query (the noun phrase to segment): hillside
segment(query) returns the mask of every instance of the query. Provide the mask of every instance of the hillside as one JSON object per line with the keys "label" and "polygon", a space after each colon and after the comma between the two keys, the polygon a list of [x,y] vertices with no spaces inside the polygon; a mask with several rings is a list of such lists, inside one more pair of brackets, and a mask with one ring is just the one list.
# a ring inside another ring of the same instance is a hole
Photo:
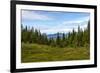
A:
{"label": "hillside", "polygon": [[90,52],[89,48],[83,47],[79,47],[75,48],[67,47],[63,48],[55,47],[45,45],[31,44],[26,43],[28,44],[22,43],[21,58],[22,56],[21,60],[22,58],[21,62],[23,63],[32,62],[39,62],[54,61],[61,61],[76,60],[86,60],[90,58],[90,57],[89,50]]}
{"label": "hillside", "polygon": [[[57,36],[57,33],[53,33],[55,34],[49,34],[48,33],[47,38],[55,38],[56,40]],[[63,33],[59,33],[59,37],[62,38],[63,37]],[[67,36],[67,33],[66,34]]]}

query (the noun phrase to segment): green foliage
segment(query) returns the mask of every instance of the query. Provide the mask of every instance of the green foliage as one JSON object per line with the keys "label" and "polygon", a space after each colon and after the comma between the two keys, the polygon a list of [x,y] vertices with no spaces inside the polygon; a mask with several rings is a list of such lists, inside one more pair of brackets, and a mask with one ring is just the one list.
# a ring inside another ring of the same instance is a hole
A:
{"label": "green foliage", "polygon": [[22,38],[21,36],[21,41],[25,43],[35,43],[39,44],[48,45],[60,47],[69,47],[67,46],[74,47],[85,47],[83,46],[88,47],[90,43],[90,22],[89,20],[87,28],[83,30],[79,27],[81,26],[78,26],[78,31],[76,32],[73,28],[72,32],[70,32],[66,35],[64,32],[62,37],[60,37],[60,33],[58,31],[57,36],[57,38],[48,38],[46,34],[45,33],[41,34],[40,30],[34,29],[33,27],[31,28],[26,27],[28,26],[24,27],[23,26],[22,24],[21,27],[21,32]]}
{"label": "green foliage", "polygon": [[22,42],[21,46],[22,50],[21,48],[21,61],[22,63],[31,62],[38,62],[53,61],[58,61],[73,60],[81,60],[90,59],[90,22],[88,22],[88,24],[87,28],[83,30],[82,30],[79,25],[78,27],[78,31],[76,32],[74,28],[72,31],[73,32],[68,32],[68,34],[63,33],[62,37],[60,37],[60,33],[58,31],[57,36],[57,38],[48,38],[46,34],[44,32],[43,34],[38,30],[32,27],[33,28],[26,27],[28,26],[24,27],[23,26],[22,24],[21,27],[21,44]]}
{"label": "green foliage", "polygon": [[88,46],[87,48],[85,47],[77,47],[79,48],[65,47],[63,48],[50,46],[46,45],[33,44],[27,43],[28,44],[22,43],[21,59],[22,64],[23,63],[32,62],[39,62],[54,61],[59,61],[74,60],[85,60],[90,59],[90,53],[89,55],[90,50]]}

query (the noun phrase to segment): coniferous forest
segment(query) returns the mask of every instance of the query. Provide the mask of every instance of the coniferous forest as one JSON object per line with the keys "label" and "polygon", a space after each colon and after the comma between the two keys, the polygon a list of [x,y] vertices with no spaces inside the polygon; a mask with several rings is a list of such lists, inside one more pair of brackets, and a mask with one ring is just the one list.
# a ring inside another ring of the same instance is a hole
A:
{"label": "coniferous forest", "polygon": [[[22,51],[21,55],[22,62],[38,62],[53,61],[57,61],[74,60],[82,60],[89,59],[90,57],[89,52],[90,54],[90,23],[88,20],[88,24],[87,27],[83,30],[82,30],[79,25],[78,27],[78,31],[75,31],[75,29],[72,30],[72,32],[64,33],[57,32],[56,34],[57,34],[56,38],[50,37],[49,39],[48,36],[46,33],[41,33],[41,31],[36,29],[37,28],[31,27],[31,28],[27,26],[23,27],[23,23],[21,26],[21,38],[22,48],[21,52]],[[59,35],[62,34],[62,36]]]}

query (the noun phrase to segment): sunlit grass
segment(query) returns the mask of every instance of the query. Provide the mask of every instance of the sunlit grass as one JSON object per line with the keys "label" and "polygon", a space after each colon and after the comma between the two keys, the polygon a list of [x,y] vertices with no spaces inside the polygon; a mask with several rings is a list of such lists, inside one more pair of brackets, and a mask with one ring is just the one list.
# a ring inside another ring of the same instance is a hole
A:
{"label": "sunlit grass", "polygon": [[66,47],[62,48],[49,46],[45,45],[34,44],[30,44],[26,43],[28,44],[22,43],[21,56],[21,61],[22,63],[33,62],[41,62],[56,61],[61,61],[76,60],[85,60],[90,58],[90,49],[85,47],[76,47],[78,48]]}

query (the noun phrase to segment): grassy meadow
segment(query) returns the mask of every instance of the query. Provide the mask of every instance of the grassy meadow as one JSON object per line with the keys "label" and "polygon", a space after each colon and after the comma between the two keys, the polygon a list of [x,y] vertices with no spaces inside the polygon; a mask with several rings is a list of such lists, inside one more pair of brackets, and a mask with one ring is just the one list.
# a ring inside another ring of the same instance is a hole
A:
{"label": "grassy meadow", "polygon": [[85,47],[79,47],[75,48],[69,47],[65,47],[63,48],[50,46],[46,45],[35,44],[31,43],[33,44],[26,43],[22,43],[21,49],[22,47],[21,52],[21,61],[22,63],[37,62],[41,62],[56,61],[61,61],[76,60],[85,60],[90,58],[90,49]]}
{"label": "grassy meadow", "polygon": [[90,13],[86,12],[77,12],[71,11],[73,12],[67,11],[52,11],[46,10],[48,11],[42,10],[27,10],[23,9],[22,11],[21,9],[21,61],[22,63],[39,62],[43,62],[60,61],[64,61],[81,60],[89,60],[90,58]]}

